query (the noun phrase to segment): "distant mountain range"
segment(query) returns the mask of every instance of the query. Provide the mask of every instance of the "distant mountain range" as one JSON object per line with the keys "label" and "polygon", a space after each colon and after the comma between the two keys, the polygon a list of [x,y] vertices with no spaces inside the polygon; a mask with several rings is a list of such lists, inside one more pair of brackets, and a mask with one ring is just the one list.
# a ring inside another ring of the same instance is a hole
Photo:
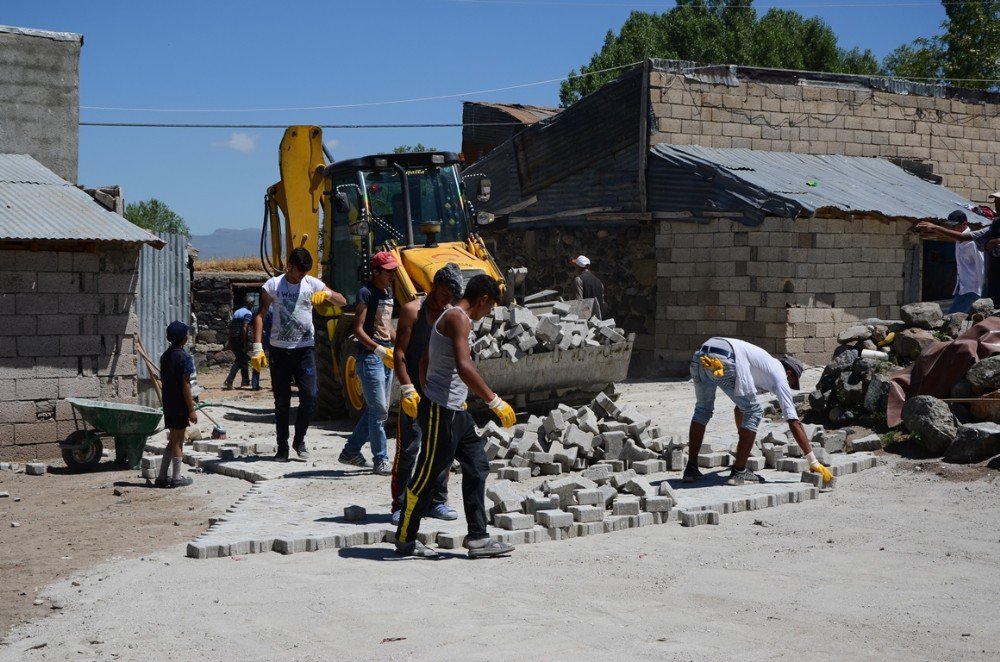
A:
{"label": "distant mountain range", "polygon": [[198,258],[202,260],[214,258],[232,258],[259,255],[260,237],[260,228],[249,228],[247,229],[217,229],[210,235],[191,235],[191,243],[199,252]]}

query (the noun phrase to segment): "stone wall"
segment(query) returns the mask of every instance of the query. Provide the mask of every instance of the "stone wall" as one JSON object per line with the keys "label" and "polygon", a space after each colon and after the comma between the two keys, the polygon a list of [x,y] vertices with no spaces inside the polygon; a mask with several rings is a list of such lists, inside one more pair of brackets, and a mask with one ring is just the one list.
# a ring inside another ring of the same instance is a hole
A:
{"label": "stone wall", "polygon": [[79,58],[82,42],[82,35],[0,27],[0,106],[3,110],[3,121],[0,125],[0,153],[28,154],[69,182],[76,183],[78,166],[79,78]]}
{"label": "stone wall", "polygon": [[647,223],[616,223],[604,221],[584,226],[539,228],[531,229],[515,226],[502,230],[487,230],[484,234],[488,247],[503,272],[509,267],[524,266],[528,268],[527,289],[529,293],[544,289],[556,289],[569,299],[572,276],[568,263],[570,258],[583,254],[592,259],[592,271],[603,281],[605,288],[605,317],[613,317],[621,329],[636,334],[631,374],[644,374],[652,356],[654,333],[654,312],[657,258],[654,243],[654,225]]}
{"label": "stone wall", "polygon": [[907,257],[919,244],[908,223],[824,218],[797,221],[769,216],[760,226],[752,227],[731,218],[680,218],[659,222],[655,238],[658,262],[656,294],[655,359],[659,367],[671,373],[685,372],[692,352],[707,338],[717,335],[739,337],[762,347],[771,353],[792,353],[808,363],[825,364],[837,343],[835,335],[852,321],[871,317],[896,318],[908,280],[920,277],[906,272]]}
{"label": "stone wall", "polygon": [[[192,281],[192,311],[197,320],[197,331],[193,353],[197,367],[229,366],[234,359],[233,354],[224,348],[228,335],[229,324],[234,310],[234,298],[241,298],[247,291],[258,292],[260,287],[269,277],[263,272],[196,272]],[[246,287],[254,283],[257,287]]]}
{"label": "stone wall", "polygon": [[865,78],[853,77],[857,81],[838,83],[809,80],[823,75],[803,72],[766,72],[740,69],[736,87],[721,82],[702,82],[661,70],[651,71],[649,92],[651,105],[650,143],[694,144],[719,148],[742,148],[771,151],[906,159],[929,162],[945,186],[972,200],[985,202],[987,195],[1000,188],[1000,163],[995,144],[1000,137],[1000,104],[977,100],[969,93],[967,100],[885,92],[864,85]]}
{"label": "stone wall", "polygon": [[134,308],[139,248],[98,245],[96,252],[0,250],[0,457],[6,459],[48,458],[58,454],[56,443],[74,431],[72,409],[64,398],[77,397],[135,403],[137,357],[133,338],[138,326]]}

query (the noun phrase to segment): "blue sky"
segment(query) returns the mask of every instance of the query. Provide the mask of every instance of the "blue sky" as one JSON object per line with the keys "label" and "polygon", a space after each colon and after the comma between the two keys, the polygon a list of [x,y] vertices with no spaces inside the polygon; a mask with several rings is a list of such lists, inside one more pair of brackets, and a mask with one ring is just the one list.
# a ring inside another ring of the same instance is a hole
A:
{"label": "blue sky", "polygon": [[[624,2],[620,0],[337,0],[319,3],[214,0],[153,2],[50,1],[6,3],[0,11],[0,24],[84,33],[80,66],[81,121],[267,124],[419,123],[460,122],[462,100],[481,100],[556,106],[558,102],[558,81],[495,92],[481,91],[559,78],[584,63],[599,49],[608,28],[617,31],[632,10],[665,11],[675,2]],[[185,218],[195,234],[207,234],[217,228],[259,227],[265,188],[277,180],[277,147],[282,131],[262,129],[155,129],[80,127],[79,181],[89,186],[119,184],[130,202],[157,196]],[[843,47],[871,48],[880,58],[901,43],[938,33],[944,14],[941,4],[927,0],[757,0],[758,14],[775,5],[825,19],[835,30]],[[338,160],[417,143],[459,151],[461,129],[326,130],[324,137]],[[239,112],[165,112],[98,110],[87,106],[154,109],[250,109],[362,104],[461,94],[446,99],[322,110]]]}

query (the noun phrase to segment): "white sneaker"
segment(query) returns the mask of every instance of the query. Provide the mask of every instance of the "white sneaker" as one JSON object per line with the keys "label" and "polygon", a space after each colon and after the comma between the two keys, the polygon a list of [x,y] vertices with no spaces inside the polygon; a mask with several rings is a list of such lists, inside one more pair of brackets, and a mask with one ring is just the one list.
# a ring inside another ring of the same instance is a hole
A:
{"label": "white sneaker", "polygon": [[387,476],[392,474],[392,464],[387,458],[381,460],[376,463],[373,470],[374,474],[378,475]]}

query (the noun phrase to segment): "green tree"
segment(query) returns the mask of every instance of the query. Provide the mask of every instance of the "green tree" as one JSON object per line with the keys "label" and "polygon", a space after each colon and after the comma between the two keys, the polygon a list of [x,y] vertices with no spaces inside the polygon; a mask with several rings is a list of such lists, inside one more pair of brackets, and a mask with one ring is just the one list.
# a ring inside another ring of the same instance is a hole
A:
{"label": "green tree", "polygon": [[401,145],[394,148],[393,153],[421,152],[430,151],[437,151],[436,147],[430,147],[426,146],[421,143],[412,146],[408,145]]}
{"label": "green tree", "polygon": [[885,58],[884,66],[892,75],[907,78],[926,79],[962,87],[977,89],[996,89],[1000,73],[1000,0],[950,0],[943,3],[947,18],[942,25],[944,34],[931,38],[920,38],[896,49]]}
{"label": "green tree", "polygon": [[182,217],[173,211],[163,202],[155,198],[127,204],[125,210],[125,218],[136,225],[152,232],[161,232],[180,233],[187,237],[191,236],[189,227]]}
{"label": "green tree", "polygon": [[882,72],[878,62],[870,50],[842,49],[833,30],[821,19],[804,17],[796,12],[774,9],[759,18],[751,0],[677,0],[677,6],[661,14],[633,11],[617,35],[608,30],[601,50],[560,86],[560,104],[565,107],[597,89],[620,74],[620,70],[602,71],[650,58],[680,59],[698,62],[864,74],[876,74]]}

